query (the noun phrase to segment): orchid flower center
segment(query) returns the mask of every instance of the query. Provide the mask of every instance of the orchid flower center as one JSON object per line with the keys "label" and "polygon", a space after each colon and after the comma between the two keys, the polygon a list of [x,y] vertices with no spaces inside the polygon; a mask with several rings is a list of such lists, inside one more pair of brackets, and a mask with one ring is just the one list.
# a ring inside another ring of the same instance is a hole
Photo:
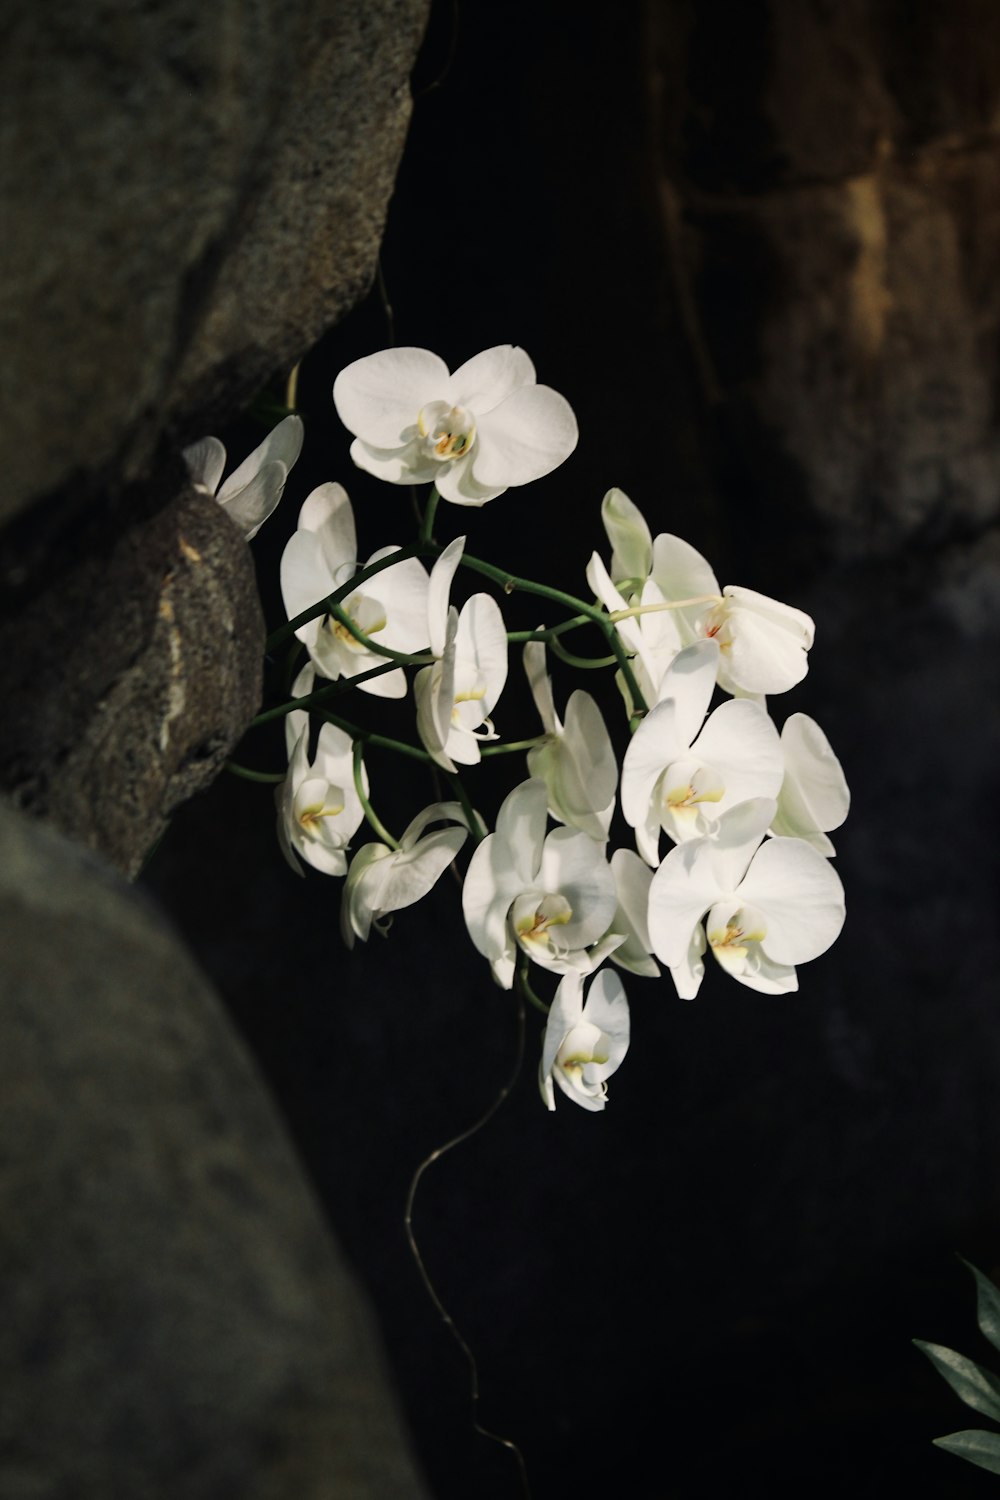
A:
{"label": "orchid flower center", "polygon": [[708,942],[721,965],[730,972],[739,973],[756,966],[757,960],[753,951],[767,935],[767,923],[762,913],[754,907],[729,905],[712,908],[707,924]]}
{"label": "orchid flower center", "polygon": [[720,801],[725,793],[725,786],[721,777],[712,768],[694,760],[672,763],[663,775],[662,794],[665,809],[671,811],[692,808],[699,803]]}
{"label": "orchid flower center", "polygon": [[[358,592],[340,606],[350,620],[360,631],[369,636],[375,635],[386,627],[387,621],[386,611],[380,602]],[[364,652],[366,648],[339,619],[329,615],[324,618],[324,628],[341,644],[353,652]]]}
{"label": "orchid flower center", "polygon": [[722,600],[702,617],[697,626],[697,632],[703,638],[716,640],[722,652],[726,652],[732,647],[732,627],[730,610],[726,601]]}
{"label": "orchid flower center", "polygon": [[429,403],[422,408],[418,416],[418,429],[424,441],[425,454],[432,460],[444,462],[462,458],[469,452],[475,439],[476,425],[474,414],[465,408],[451,406],[445,401],[440,400]]}
{"label": "orchid flower center", "polygon": [[302,784],[295,795],[293,807],[294,816],[304,833],[311,838],[323,838],[324,820],[338,816],[344,810],[345,802],[343,790],[317,778],[312,778]]}
{"label": "orchid flower center", "polygon": [[572,920],[573,912],[566,898],[560,894],[543,895],[539,900],[539,892],[527,892],[518,897],[511,908],[511,919],[515,935],[520,945],[529,953],[534,946],[549,952],[551,945],[551,929],[568,923]]}

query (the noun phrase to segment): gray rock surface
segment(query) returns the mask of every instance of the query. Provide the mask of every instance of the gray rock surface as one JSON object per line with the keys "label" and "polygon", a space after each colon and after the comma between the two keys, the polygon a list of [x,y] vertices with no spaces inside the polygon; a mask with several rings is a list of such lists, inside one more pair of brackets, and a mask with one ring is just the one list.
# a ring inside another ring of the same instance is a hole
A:
{"label": "gray rock surface", "polygon": [[42,588],[0,615],[0,697],[4,703],[0,783],[18,804],[109,859],[128,876],[135,876],[176,806],[213,779],[259,705],[264,630],[251,555],[240,532],[213,498],[184,489],[172,505],[126,517],[110,509],[93,509],[84,523],[54,551]]}
{"label": "gray rock surface", "polygon": [[0,1288],[0,1494],[10,1500],[325,1500],[401,1500],[422,1495],[379,1365],[371,1319],[334,1249],[271,1104],[205,982],[155,911],[98,860],[0,805],[0,1035]]}
{"label": "gray rock surface", "polygon": [[177,424],[185,437],[201,436],[209,409],[243,403],[271,372],[289,366],[349,308],[371,276],[410,109],[407,80],[426,16],[428,0],[313,0],[290,7],[268,0],[201,5],[195,0],[102,0],[86,7],[57,0],[43,7],[23,7],[5,21],[0,66],[0,342],[0,450],[5,458],[0,520],[72,481],[77,497],[104,488],[108,475],[143,476],[160,431]]}

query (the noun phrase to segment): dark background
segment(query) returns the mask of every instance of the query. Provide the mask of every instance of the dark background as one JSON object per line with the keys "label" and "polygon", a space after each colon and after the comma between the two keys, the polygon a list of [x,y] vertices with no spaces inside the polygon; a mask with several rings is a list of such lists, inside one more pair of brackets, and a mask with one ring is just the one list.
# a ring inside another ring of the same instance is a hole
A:
{"label": "dark background", "polygon": [[[1000,1038],[995,977],[996,599],[956,529],[887,553],[846,555],[832,530],[743,442],[737,405],[707,401],[673,291],[657,198],[643,9],[515,4],[436,8],[415,78],[415,115],[385,238],[383,268],[395,329],[377,292],[304,361],[299,389],[307,442],[282,506],[254,544],[269,621],[278,624],[277,561],[308,489],[329,478],[346,483],[357,510],[362,554],[410,537],[409,497],[353,470],[328,392],[339,367],[392,341],[432,348],[453,366],[493,343],[523,343],[543,380],[568,396],[581,422],[580,449],[554,476],[473,512],[440,507],[438,539],[469,531],[469,551],[580,593],[590,551],[606,552],[598,506],[609,485],[624,487],[658,530],[674,530],[707,553],[722,581],[744,583],[811,611],[818,629],[809,678],[771,711],[814,713],[839,751],[855,796],[850,822],[834,836],[849,906],[846,930],[833,951],[801,970],[798,995],[761,997],[710,971],[695,1003],[678,1002],[669,983],[628,979],[633,1042],[603,1115],[541,1107],[535,1077],[541,1018],[527,1016],[525,1060],[510,1095],[486,1128],[428,1169],[413,1223],[431,1276],[479,1363],[482,1423],[519,1444],[538,1500],[602,1489],[613,1495],[714,1496],[757,1486],[776,1496],[987,1495],[994,1478],[930,1447],[932,1437],[978,1424],[908,1341],[917,1335],[990,1360],[975,1327],[973,1287],[953,1251],[988,1269],[1000,1267]],[[406,1244],[402,1214],[413,1172],[423,1157],[480,1118],[508,1078],[517,1056],[518,1010],[467,943],[456,884],[446,876],[425,903],[398,916],[389,939],[346,954],[338,936],[339,881],[294,877],[277,851],[269,790],[227,777],[180,813],[145,875],[211,974],[270,1082],[336,1232],[374,1300],[420,1458],[440,1500],[520,1494],[513,1458],[473,1433],[467,1369],[423,1286]],[[429,782],[373,752],[369,763],[376,806],[396,833],[435,793]],[[508,739],[535,732],[515,657],[496,721]],[[488,817],[523,770],[516,757],[483,771],[472,793]],[[722,74],[755,66],[744,32],[719,30],[714,45]],[[260,768],[282,768],[280,736],[259,732],[237,757]],[[235,462],[260,436],[248,420],[224,434]],[[721,300],[712,315],[738,341],[742,310]],[[512,628],[538,623],[534,604],[504,606]],[[412,739],[408,706],[384,721]],[[558,704],[576,684],[556,672]]]}

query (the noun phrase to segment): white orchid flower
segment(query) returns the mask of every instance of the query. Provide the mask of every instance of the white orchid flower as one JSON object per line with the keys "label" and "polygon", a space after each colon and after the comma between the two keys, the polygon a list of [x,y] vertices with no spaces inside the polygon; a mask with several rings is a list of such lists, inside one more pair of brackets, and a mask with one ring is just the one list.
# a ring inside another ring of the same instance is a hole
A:
{"label": "white orchid flower", "polygon": [[[349,497],[341,485],[329,482],[312,491],[301,508],[297,529],[285,547],[280,569],[282,595],[289,619],[295,617],[350,580],[358,569],[355,525]],[[391,649],[409,653],[420,651],[427,643],[428,574],[418,560],[407,558],[372,577],[342,601],[342,610],[360,630]],[[328,679],[349,678],[386,663],[386,658],[367,649],[335,616],[318,616],[296,630],[296,637],[306,646],[317,669]],[[398,698],[406,694],[406,679],[402,667],[357,685],[374,696]],[[369,564],[390,556],[400,549],[389,545],[372,554]]]}
{"label": "white orchid flower", "polygon": [[804,612],[746,588],[730,584],[721,589],[709,564],[692,546],[676,536],[661,533],[653,541],[651,576],[667,601],[716,596],[718,601],[677,609],[678,623],[686,641],[713,637],[721,648],[718,681],[721,688],[729,693],[761,695],[782,693],[801,681],[808,669],[807,653],[814,641],[814,623]]}
{"label": "white orchid flower", "polygon": [[503,493],[508,487],[524,485],[552,471],[572,453],[578,441],[577,423],[568,401],[552,389],[537,384],[533,364],[521,347],[502,345],[482,352],[450,374],[444,361],[430,351],[409,347],[388,349],[356,361],[339,373],[333,388],[334,404],[343,423],[355,436],[350,455],[357,466],[392,484],[434,483],[443,499],[459,505],[479,506]]}
{"label": "white orchid flower", "polygon": [[543,779],[548,789],[549,811],[556,820],[579,829],[601,843],[606,843],[615,806],[618,771],[614,750],[600,710],[591,695],[581,690],[574,691],[567,702],[565,726],[555,711],[551,680],[546,671],[545,644],[539,641],[525,643],[523,663],[546,737],[526,754],[530,775]]}
{"label": "white orchid flower", "polygon": [[612,854],[610,865],[615,878],[618,900],[617,908],[611,924],[611,932],[624,935],[624,941],[609,954],[616,965],[642,977],[657,978],[661,971],[653,956],[648,926],[649,889],[654,872],[633,850],[619,849]]}
{"label": "white orchid flower", "polygon": [[215,498],[249,541],[280,502],[288,474],[299,456],[303,444],[304,428],[300,418],[291,414],[277,424],[264,440],[219,487],[226,461],[226,449],[218,438],[208,436],[185,449],[183,455],[195,488]]}
{"label": "white orchid flower", "polygon": [[[286,747],[289,759],[288,775],[276,791],[279,845],[295,873],[303,875],[299,856],[321,872],[341,877],[347,872],[347,846],[365,817],[353,778],[353,743],[348,735],[332,724],[324,724],[319,732],[315,760],[309,762],[310,719],[306,710],[294,710],[285,717]],[[292,686],[292,698],[305,697],[313,691],[315,674],[311,662],[302,669]],[[366,796],[368,792],[367,773],[362,767],[362,780]]]}
{"label": "white orchid flower", "polygon": [[419,671],[414,681],[418,734],[436,764],[454,773],[457,762],[468,765],[480,762],[480,742],[498,738],[490,717],[507,680],[508,642],[502,614],[495,600],[484,592],[471,597],[459,612],[449,601],[451,582],[466,540],[461,536],[446,546],[431,571],[428,598],[428,636],[431,653],[439,660]]}
{"label": "white orchid flower", "polygon": [[754,796],[775,797],[782,782],[784,762],[778,731],[762,706],[744,699],[729,699],[704,720],[716,682],[720,649],[714,640],[701,640],[681,651],[663,676],[659,691],[660,700],[649,712],[630,741],[623,761],[621,799],[624,818],[635,830],[638,850],[650,866],[659,864],[660,829],[677,842],[704,836],[727,808]]}
{"label": "white orchid flower", "polygon": [[539,1070],[540,1092],[549,1110],[555,1110],[554,1081],[569,1099],[591,1112],[605,1109],[607,1093],[606,1080],[620,1067],[629,1046],[629,1010],[623,986],[617,975],[605,969],[593,978],[587,1000],[583,1001],[584,980],[578,973],[568,972],[560,982],[549,1012]]}
{"label": "white orchid flower", "polygon": [[[632,659],[631,665],[637,684],[647,706],[655,702],[661,680],[683,643],[674,611],[668,609],[662,592],[652,578],[642,581],[638,592],[626,600],[612,581],[599,555],[594,552],[587,567],[586,578],[596,598],[611,614],[623,613],[624,617],[616,622],[616,629]],[[626,701],[627,709],[630,715],[635,707],[625,684],[619,677],[619,686]],[[629,615],[630,609],[645,607],[646,613]]]}
{"label": "white orchid flower", "polygon": [[670,968],[680,998],[693,999],[701,980],[699,924],[707,912],[707,941],[717,961],[740,983],[764,993],[781,993],[798,989],[795,965],[816,958],[832,944],[842,928],[845,914],[843,888],[829,861],[802,840],[780,837],[761,842],[777,811],[774,799],[756,798],[739,804],[720,817],[714,835],[684,843],[672,850],[654,875],[650,886],[648,920],[653,953]]}
{"label": "white orchid flower", "polygon": [[498,985],[509,990],[513,983],[517,947],[541,965],[555,972],[590,973],[623,938],[608,931],[617,905],[615,879],[599,845],[582,831],[561,827],[546,835],[548,791],[544,781],[534,777],[513,789],[499,809],[495,832],[484,839],[473,853],[463,887],[463,909],[470,936],[478,951],[489,960]]}
{"label": "white orchid flower", "polygon": [[[644,580],[655,584],[660,599],[672,604],[689,599],[697,602],[673,610],[682,645],[704,638],[715,638],[721,647],[718,681],[723,690],[736,695],[762,695],[785,692],[805,676],[808,664],[806,654],[813,644],[814,624],[806,613],[736,584],[721,588],[709,563],[694,547],[676,536],[662,533],[651,540],[649,528],[637,506],[618,488],[607,492],[602,505],[602,520],[613,550],[608,586],[628,582],[632,605],[654,603],[654,596],[645,596]],[[591,586],[602,597],[588,571]],[[621,608],[603,599],[607,608]]]}
{"label": "white orchid flower", "polygon": [[612,550],[610,577],[615,585],[628,582],[633,583],[633,592],[638,592],[642,582],[649,576],[652,566],[652,538],[648,525],[638,508],[622,490],[613,487],[605,494],[601,509],[601,516]]}
{"label": "white orchid flower", "polygon": [[[422,811],[408,826],[396,851],[381,842],[368,843],[358,850],[351,863],[343,891],[340,922],[343,941],[351,949],[356,938],[367,942],[373,923],[377,928],[388,914],[414,904],[431,890],[443,872],[451,865],[467,836],[466,816],[458,802],[434,803]],[[456,825],[424,834],[429,823],[442,821]]]}
{"label": "white orchid flower", "polygon": [[801,838],[825,856],[833,856],[836,851],[826,832],[837,829],[846,819],[850,804],[850,794],[842,767],[820,726],[806,714],[789,715],[782,729],[781,740],[785,761],[785,775],[777,798],[778,808],[770,830],[773,834]]}

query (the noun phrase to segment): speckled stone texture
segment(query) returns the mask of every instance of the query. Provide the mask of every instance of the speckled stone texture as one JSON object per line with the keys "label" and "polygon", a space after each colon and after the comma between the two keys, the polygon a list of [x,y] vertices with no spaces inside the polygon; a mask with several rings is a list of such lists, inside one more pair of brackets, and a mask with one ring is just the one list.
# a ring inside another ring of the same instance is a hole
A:
{"label": "speckled stone texture", "polygon": [[0,752],[0,782],[18,804],[104,856],[129,876],[135,876],[176,806],[213,778],[259,704],[264,631],[251,556],[241,534],[213,498],[186,489],[166,508],[130,515],[95,508],[52,554],[52,564],[30,598],[0,612],[0,695],[5,707]]}
{"label": "speckled stone texture", "polygon": [[86,7],[55,0],[44,8],[22,7],[6,21],[0,63],[0,348],[0,450],[5,458],[0,520],[71,482],[78,499],[104,487],[108,473],[141,478],[164,428],[199,437],[216,410],[231,414],[276,370],[287,368],[352,305],[370,281],[410,111],[408,77],[426,17],[427,0],[314,0],[288,7],[273,0],[223,0],[209,7],[192,0],[102,0]]}
{"label": "speckled stone texture", "polygon": [[99,860],[0,805],[0,1033],[0,1494],[9,1500],[347,1500],[419,1500],[426,1492],[415,1474],[379,1365],[376,1337],[352,1278],[338,1257],[266,1093],[208,986],[153,908]]}

